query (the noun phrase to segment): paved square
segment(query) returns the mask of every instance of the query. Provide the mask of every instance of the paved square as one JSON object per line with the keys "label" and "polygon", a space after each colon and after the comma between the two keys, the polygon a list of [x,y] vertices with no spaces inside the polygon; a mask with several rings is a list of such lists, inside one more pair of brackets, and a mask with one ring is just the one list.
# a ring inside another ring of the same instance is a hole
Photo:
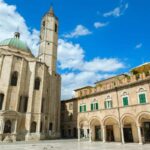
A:
{"label": "paved square", "polygon": [[29,142],[27,143],[23,142],[19,142],[7,144],[2,143],[1,145],[0,143],[0,150],[150,150],[150,144],[141,145],[137,144],[125,144],[123,145],[119,143],[105,143],[105,144],[101,142],[93,142],[91,143],[87,141],[79,142],[76,140],[50,140],[52,141],[47,141],[33,142]]}

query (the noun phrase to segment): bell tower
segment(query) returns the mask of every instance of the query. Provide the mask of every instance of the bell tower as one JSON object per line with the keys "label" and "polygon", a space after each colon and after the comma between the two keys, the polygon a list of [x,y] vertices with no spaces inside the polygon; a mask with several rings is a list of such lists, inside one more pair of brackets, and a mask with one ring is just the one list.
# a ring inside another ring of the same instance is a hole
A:
{"label": "bell tower", "polygon": [[58,41],[58,19],[55,15],[52,7],[51,7],[49,12],[47,12],[43,18],[41,23],[40,40],[39,56],[38,56],[40,60],[46,64],[49,68],[49,70],[51,74],[56,72],[57,53]]}

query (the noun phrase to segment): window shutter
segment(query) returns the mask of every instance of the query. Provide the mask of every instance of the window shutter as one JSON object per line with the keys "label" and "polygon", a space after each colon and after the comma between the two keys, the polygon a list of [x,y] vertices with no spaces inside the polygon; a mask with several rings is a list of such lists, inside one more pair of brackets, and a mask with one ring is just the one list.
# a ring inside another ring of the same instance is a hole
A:
{"label": "window shutter", "polygon": [[96,110],[98,110],[98,103],[96,103]]}
{"label": "window shutter", "polygon": [[80,112],[82,112],[82,106],[80,106]]}
{"label": "window shutter", "polygon": [[142,104],[146,103],[146,99],[145,94],[141,94],[139,95],[140,103],[141,104]]}
{"label": "window shutter", "polygon": [[91,105],[91,111],[93,111],[93,102]]}
{"label": "window shutter", "polygon": [[112,101],[109,101],[109,105],[110,103],[109,108],[112,108]]}
{"label": "window shutter", "polygon": [[123,106],[128,106],[128,97],[124,97],[123,100]]}
{"label": "window shutter", "polygon": [[104,102],[105,108],[107,108],[107,101]]}
{"label": "window shutter", "polygon": [[86,105],[84,105],[84,112],[86,112]]}

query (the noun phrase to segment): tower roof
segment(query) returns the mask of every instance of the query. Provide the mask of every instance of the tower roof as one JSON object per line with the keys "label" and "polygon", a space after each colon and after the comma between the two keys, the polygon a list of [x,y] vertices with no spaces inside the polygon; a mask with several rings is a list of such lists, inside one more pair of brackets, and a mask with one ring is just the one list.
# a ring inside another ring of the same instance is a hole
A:
{"label": "tower roof", "polygon": [[19,32],[15,32],[14,35],[14,37],[12,38],[6,39],[0,42],[0,46],[7,46],[11,48],[19,49],[19,50],[31,53],[31,51],[27,44],[18,38],[20,38],[20,33]]}
{"label": "tower roof", "polygon": [[51,5],[49,13],[51,16],[55,16],[54,13],[53,7]]}

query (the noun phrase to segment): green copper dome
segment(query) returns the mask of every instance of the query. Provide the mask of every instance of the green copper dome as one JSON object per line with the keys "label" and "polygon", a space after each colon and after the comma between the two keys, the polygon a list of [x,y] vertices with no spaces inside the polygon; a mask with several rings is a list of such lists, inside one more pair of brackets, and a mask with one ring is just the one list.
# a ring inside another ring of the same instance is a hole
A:
{"label": "green copper dome", "polygon": [[7,39],[0,42],[0,46],[7,46],[21,50],[27,52],[31,53],[31,51],[27,44],[19,39],[20,35],[21,34],[17,32],[16,31],[15,36],[14,38]]}

